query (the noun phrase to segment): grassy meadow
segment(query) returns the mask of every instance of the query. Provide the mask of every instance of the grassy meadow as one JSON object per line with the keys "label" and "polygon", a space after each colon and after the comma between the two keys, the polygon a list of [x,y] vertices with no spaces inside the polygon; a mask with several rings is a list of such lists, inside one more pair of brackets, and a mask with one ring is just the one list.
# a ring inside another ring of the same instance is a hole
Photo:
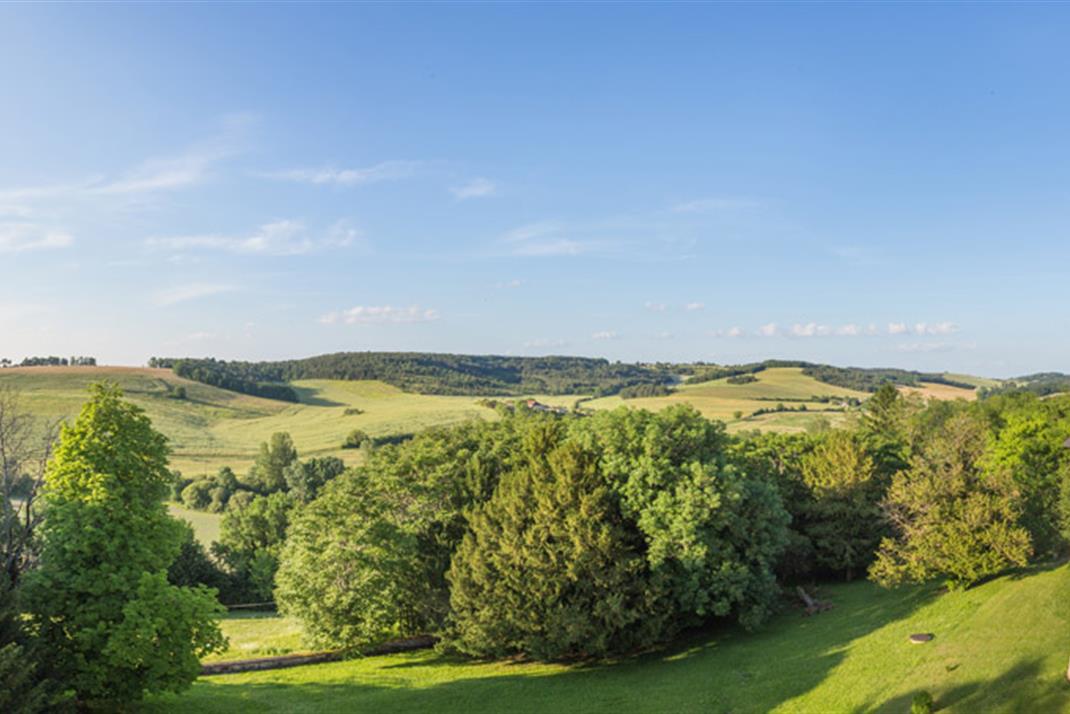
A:
{"label": "grassy meadow", "polygon": [[[963,592],[942,592],[934,586],[883,590],[867,582],[824,586],[820,595],[834,603],[833,610],[808,618],[792,607],[754,634],[729,625],[685,638],[666,650],[609,664],[549,664],[465,661],[427,651],[367,658],[282,670],[201,678],[188,693],[151,699],[147,711],[190,712],[258,711],[263,712],[517,712],[575,711],[592,712],[907,712],[914,693],[928,689],[941,712],[1070,712],[1070,686],[1063,679],[1070,650],[1070,569],[1067,565],[1002,577]],[[231,639],[230,651],[217,659],[300,650],[297,624],[280,616],[229,616],[222,625]],[[936,638],[923,646],[908,643],[909,634],[931,632]],[[1029,613],[1029,618],[1008,619],[1007,612]]]}
{"label": "grassy meadow", "polygon": [[[835,405],[819,402],[790,400],[807,400],[815,396],[866,399],[867,393],[826,384],[802,373],[801,368],[770,368],[755,374],[757,381],[744,384],[731,384],[724,379],[694,384],[682,383],[672,395],[624,400],[615,396],[584,402],[583,406],[596,409],[613,408],[622,405],[656,411],[673,404],[690,403],[706,417],[727,422],[731,429],[765,429],[783,431],[802,431],[817,418],[825,417],[835,424],[842,422],[846,416],[839,412],[816,413]],[[787,400],[784,405],[796,408],[805,403],[808,413],[791,413],[787,412],[750,417],[757,410],[775,407],[779,400]],[[735,412],[742,412],[743,419],[735,419]]]}
{"label": "grassy meadow", "polygon": [[[129,367],[31,367],[0,370],[0,386],[10,385],[20,390],[27,410],[50,419],[70,419],[78,412],[90,383],[104,378],[118,382],[130,400],[145,409],[156,427],[170,438],[173,449],[172,466],[189,477],[210,473],[227,464],[241,474],[251,465],[259,445],[277,431],[290,432],[301,457],[336,455],[352,465],[360,459],[359,451],[339,448],[346,435],[355,428],[374,436],[410,433],[432,426],[455,423],[474,418],[495,418],[496,414],[473,397],[412,394],[378,381],[301,380],[293,383],[302,401],[296,404],[245,395],[177,377],[170,370]],[[842,412],[821,412],[832,405],[807,400],[813,395],[865,399],[868,394],[819,382],[796,368],[772,368],[756,374],[757,382],[733,385],[724,380],[681,386],[670,396],[626,400],[612,396],[583,402],[584,407],[603,410],[620,406],[658,410],[679,402],[691,404],[707,417],[727,421],[731,430],[803,431],[816,420],[825,419],[835,427],[850,417]],[[973,391],[941,385],[927,385],[916,391],[933,398],[972,398]],[[807,413],[787,412],[749,416],[759,409],[774,407],[780,399],[793,408],[806,403]],[[571,406],[584,395],[534,396],[546,404]],[[169,388],[185,387],[187,400],[171,399]],[[362,414],[345,413],[355,408]]]}

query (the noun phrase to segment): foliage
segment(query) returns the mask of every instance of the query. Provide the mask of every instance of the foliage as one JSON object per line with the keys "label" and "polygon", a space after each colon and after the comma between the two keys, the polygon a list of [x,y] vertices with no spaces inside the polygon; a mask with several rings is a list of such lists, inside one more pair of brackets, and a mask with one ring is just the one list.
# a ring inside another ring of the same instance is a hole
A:
{"label": "foliage", "polygon": [[210,589],[179,588],[166,583],[166,571],[179,550],[183,527],[168,516],[162,501],[169,488],[166,442],[137,407],[123,400],[117,386],[95,385],[75,424],[65,427],[46,475],[46,518],[40,567],[27,577],[25,589],[32,629],[48,656],[48,668],[75,693],[79,702],[139,700],[145,692],[182,689],[195,679],[197,658],[223,644],[214,617],[220,609]]}
{"label": "foliage", "polygon": [[869,564],[885,530],[879,505],[887,485],[876,476],[873,462],[852,434],[844,431],[833,431],[819,441],[815,449],[802,460],[802,478],[811,493],[802,510],[801,528],[812,544],[817,565],[821,568],[845,574],[848,579]]}
{"label": "foliage", "polygon": [[572,656],[599,656],[650,643],[663,633],[668,610],[644,576],[645,569],[637,534],[626,526],[598,469],[595,453],[569,443],[547,452],[541,443],[528,465],[507,475],[488,503],[472,515],[469,531],[454,556],[449,573],[451,614],[450,646],[476,656],[499,656],[520,652],[540,660]]}
{"label": "foliage", "polygon": [[1013,478],[1004,470],[984,471],[983,452],[986,440],[985,425],[976,415],[964,413],[953,417],[929,438],[922,451],[913,458],[910,469],[895,475],[884,507],[896,535],[883,539],[869,574],[883,586],[944,576],[950,587],[964,587],[1011,567],[1024,565],[1031,554],[1029,532],[1017,524],[1021,511]]}
{"label": "foliage", "polygon": [[295,461],[285,468],[284,474],[287,489],[291,496],[300,502],[307,503],[315,499],[320,491],[327,483],[343,473],[346,467],[343,461],[336,457],[322,457],[308,460],[303,462]]}
{"label": "foliage", "polygon": [[290,435],[284,432],[277,432],[271,435],[270,441],[261,444],[259,452],[246,480],[249,485],[263,494],[269,494],[286,489],[286,469],[297,460],[298,455]]}
{"label": "foliage", "polygon": [[[301,379],[380,380],[408,391],[424,394],[503,395],[596,393],[601,395],[612,394],[629,385],[668,382],[670,376],[659,368],[610,362],[603,359],[557,356],[533,357],[479,356],[423,353],[351,352],[322,355],[304,359],[275,362],[246,362],[199,359],[152,358],[149,366],[170,367],[180,376],[245,393],[286,400],[285,390],[294,390],[281,383]],[[298,401],[295,391],[290,401]],[[267,388],[278,394],[264,393]]]}
{"label": "foliage", "polygon": [[284,541],[294,503],[290,496],[282,491],[254,497],[246,506],[229,509],[222,519],[220,542],[213,545],[213,554],[223,563],[225,571],[242,583],[246,584],[249,594],[256,600],[271,600],[273,591],[275,575],[278,568],[278,557]]}

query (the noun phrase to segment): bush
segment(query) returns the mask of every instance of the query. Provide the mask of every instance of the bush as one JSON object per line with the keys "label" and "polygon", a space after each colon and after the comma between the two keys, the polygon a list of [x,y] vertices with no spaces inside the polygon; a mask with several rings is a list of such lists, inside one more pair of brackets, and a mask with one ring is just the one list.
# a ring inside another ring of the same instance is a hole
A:
{"label": "bush", "polygon": [[354,429],[347,435],[341,447],[345,449],[359,448],[366,442],[372,441],[367,433],[359,429]]}
{"label": "bush", "polygon": [[911,701],[911,705],[910,714],[929,714],[933,713],[934,701],[932,696],[927,690],[914,695]]}

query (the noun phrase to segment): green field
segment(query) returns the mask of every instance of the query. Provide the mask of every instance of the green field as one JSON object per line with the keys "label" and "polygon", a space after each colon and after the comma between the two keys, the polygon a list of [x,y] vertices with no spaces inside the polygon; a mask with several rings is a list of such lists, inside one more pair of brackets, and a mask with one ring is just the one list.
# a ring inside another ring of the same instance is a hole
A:
{"label": "green field", "polygon": [[[610,712],[908,712],[911,695],[923,689],[934,694],[939,712],[1070,712],[1070,687],[1063,679],[1070,648],[1070,567],[1065,566],[1004,577],[964,592],[942,593],[934,586],[887,591],[865,582],[824,587],[821,596],[835,603],[833,610],[808,618],[791,609],[754,634],[729,626],[685,639],[665,651],[615,663],[566,665],[463,661],[426,651],[266,672],[201,678],[188,693],[152,699],[148,711],[201,712],[257,711],[262,712]],[[231,639],[231,655],[297,648],[295,624],[282,618],[230,618],[223,624]],[[908,643],[909,634],[930,631],[936,639],[922,646]]]}
{"label": "green field", "polygon": [[222,516],[221,514],[188,509],[177,503],[167,503],[171,516],[188,521],[193,528],[196,537],[206,548],[213,542],[219,539]]}
{"label": "green field", "polygon": [[[170,438],[173,449],[172,466],[190,477],[212,472],[227,464],[241,474],[250,466],[260,444],[277,431],[290,432],[301,457],[335,455],[352,464],[359,460],[359,451],[339,448],[348,432],[359,428],[373,436],[415,432],[430,426],[460,422],[472,418],[494,418],[495,411],[479,405],[475,397],[408,394],[381,382],[316,380],[294,382],[303,403],[294,404],[244,395],[176,377],[170,370],[123,367],[37,367],[0,370],[0,386],[11,385],[22,392],[23,407],[42,417],[68,419],[77,414],[91,382],[109,378],[120,384],[129,399],[145,409],[156,427]],[[179,401],[168,397],[167,384],[186,387],[188,399]],[[537,397],[547,403],[570,405],[576,398],[567,397]],[[363,414],[345,415],[346,408],[362,408]]]}
{"label": "green field", "polygon": [[[296,404],[248,396],[176,377],[170,370],[127,367],[38,367],[0,369],[0,386],[10,385],[21,391],[26,409],[44,418],[71,419],[85,400],[88,384],[105,378],[118,382],[129,399],[145,409],[156,427],[170,438],[173,449],[172,466],[187,476],[206,475],[227,464],[240,474],[249,468],[260,444],[277,431],[290,432],[301,457],[337,455],[351,465],[360,460],[359,450],[344,450],[339,447],[350,430],[361,429],[373,436],[411,433],[431,426],[455,423],[474,418],[495,418],[495,411],[480,405],[475,397],[410,394],[378,381],[302,380],[293,383],[303,401]],[[868,394],[819,382],[796,368],[771,368],[756,374],[757,382],[733,385],[721,380],[691,385],[684,383],[670,396],[625,400],[612,396],[584,402],[585,408],[604,409],[622,406],[659,410],[673,404],[690,403],[707,417],[726,421],[732,431],[756,429],[791,432],[801,431],[822,418],[837,426],[851,416],[842,412],[822,412],[833,405],[804,400],[816,395],[865,399]],[[787,412],[750,417],[758,409],[774,407],[780,399],[793,408],[806,403],[807,413]],[[551,405],[573,406],[580,395],[533,396]],[[189,398],[180,400],[169,398],[167,385],[185,387]],[[971,395],[968,391],[945,387],[936,390],[942,398]],[[351,408],[362,409],[362,414],[345,414]],[[737,420],[733,415],[738,411],[745,416]]]}
{"label": "green field", "polygon": [[[801,368],[770,368],[754,374],[758,381],[745,384],[729,384],[726,379],[694,384],[683,384],[672,394],[667,396],[624,400],[615,396],[584,402],[583,406],[596,409],[612,408],[623,404],[635,408],[658,410],[673,404],[688,402],[708,418],[726,421],[733,430],[746,429],[762,429],[782,431],[800,431],[821,415],[835,424],[840,423],[845,417],[844,413],[831,412],[820,414],[814,413],[834,405],[817,402],[784,402],[791,407],[806,404],[808,413],[779,413],[747,418],[759,409],[774,407],[778,400],[806,400],[814,396],[829,396],[864,399],[868,397],[866,393],[822,383],[802,373]],[[743,413],[743,419],[734,419],[737,411]]]}

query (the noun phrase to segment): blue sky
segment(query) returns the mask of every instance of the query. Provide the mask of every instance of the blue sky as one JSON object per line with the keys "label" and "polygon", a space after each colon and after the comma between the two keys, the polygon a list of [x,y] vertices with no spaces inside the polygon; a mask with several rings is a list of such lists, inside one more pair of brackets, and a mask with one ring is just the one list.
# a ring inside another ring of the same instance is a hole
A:
{"label": "blue sky", "polygon": [[339,350],[413,350],[516,354],[580,354],[626,360],[737,361],[777,357],[1006,375],[1070,367],[1067,274],[1070,269],[1069,8],[1062,5],[886,4],[882,5],[195,5],[0,5],[0,356],[92,354],[109,363],[140,364],[151,355],[203,355],[250,359],[297,357]]}

